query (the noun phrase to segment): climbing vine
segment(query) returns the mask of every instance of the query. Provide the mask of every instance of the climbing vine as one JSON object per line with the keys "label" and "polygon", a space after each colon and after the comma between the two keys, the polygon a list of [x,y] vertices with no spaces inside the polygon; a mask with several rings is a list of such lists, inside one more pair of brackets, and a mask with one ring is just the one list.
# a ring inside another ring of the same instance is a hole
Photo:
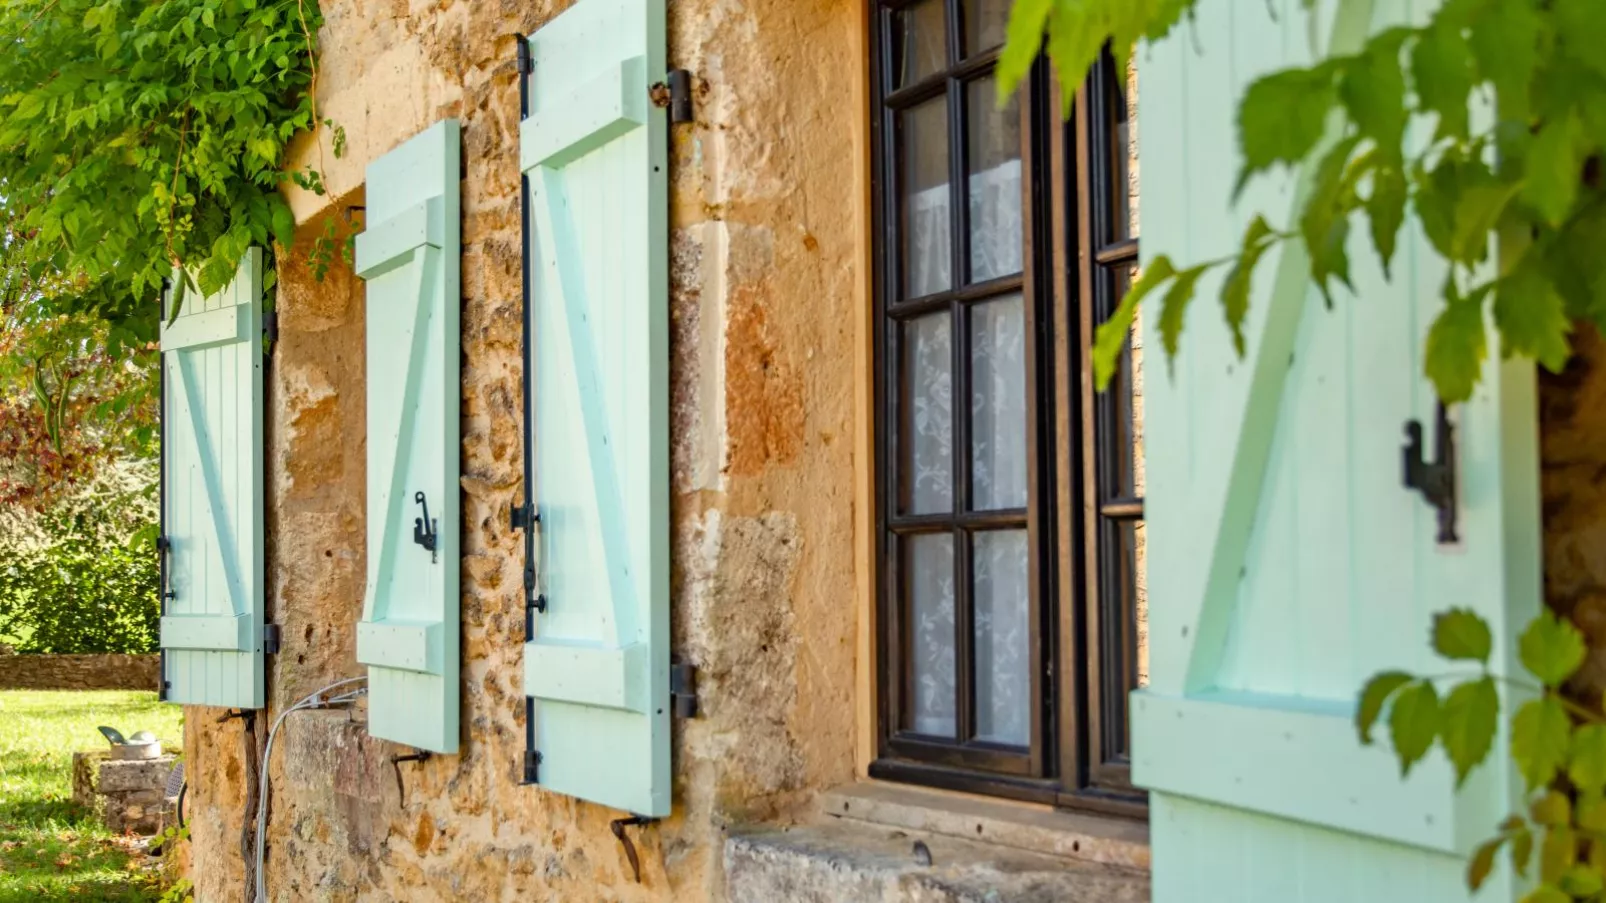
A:
{"label": "climbing vine", "polygon": [[[1306,170],[1309,186],[1288,222],[1252,215],[1238,252],[1217,260],[1181,261],[1154,255],[1095,339],[1095,371],[1103,387],[1142,304],[1158,296],[1157,329],[1168,361],[1179,349],[1187,312],[1206,274],[1220,269],[1220,308],[1241,356],[1257,266],[1275,247],[1292,243],[1307,256],[1310,275],[1331,306],[1342,302],[1335,287],[1351,288],[1350,232],[1365,229],[1387,279],[1408,214],[1413,215],[1449,272],[1439,290],[1444,303],[1425,339],[1424,372],[1447,404],[1471,398],[1490,350],[1484,323],[1492,321],[1502,354],[1527,357],[1556,372],[1570,359],[1572,324],[1584,320],[1606,330],[1606,209],[1606,54],[1606,4],[1596,0],[1442,0],[1422,20],[1374,31],[1352,52],[1313,55],[1318,62],[1268,74],[1250,84],[1238,106],[1238,188],[1273,170]],[[1511,708],[1509,755],[1526,788],[1523,808],[1503,821],[1469,860],[1467,881],[1474,888],[1486,882],[1502,850],[1532,883],[1524,903],[1606,899],[1606,708],[1599,692],[1567,688],[1586,661],[1586,640],[1575,626],[1546,611],[1526,627],[1516,655],[1531,678],[1507,677],[1494,660],[1491,628],[1470,610],[1450,610],[1435,618],[1433,649],[1466,670],[1437,676],[1393,671],[1375,676],[1360,693],[1356,728],[1366,744],[1384,713],[1394,752],[1407,774],[1437,743],[1463,781],[1492,754],[1503,703]],[[1133,51],[1189,25],[1198,0],[1016,0],[998,70],[1001,99],[1015,89],[1045,48],[1068,101],[1106,45],[1123,65]],[[1300,0],[1315,44],[1328,23],[1316,20],[1315,0]],[[1275,15],[1282,4],[1268,0],[1264,14]],[[1393,4],[1377,3],[1378,12],[1398,14]]]}
{"label": "climbing vine", "polygon": [[315,39],[322,17],[315,0],[13,0],[0,8],[0,165],[0,300],[24,301],[46,313],[90,314],[108,323],[111,352],[155,339],[161,285],[176,271],[189,274],[175,286],[175,311],[189,292],[211,293],[227,285],[248,246],[291,243],[295,222],[282,190],[288,182],[322,193],[320,168],[289,169],[289,148],[294,137],[320,124],[315,103]]}
{"label": "climbing vine", "polygon": [[[1311,166],[1312,184],[1290,222],[1253,216],[1237,254],[1211,261],[1176,261],[1156,255],[1096,337],[1095,364],[1101,385],[1107,380],[1140,303],[1159,294],[1159,333],[1168,359],[1176,354],[1188,308],[1206,271],[1223,269],[1219,303],[1241,355],[1255,269],[1272,248],[1289,241],[1303,245],[1312,277],[1333,305],[1335,285],[1351,287],[1348,242],[1351,230],[1365,228],[1387,276],[1408,210],[1414,210],[1432,247],[1450,266],[1440,290],[1445,304],[1425,339],[1424,371],[1446,403],[1469,399],[1489,351],[1483,323],[1491,315],[1504,353],[1530,357],[1557,371],[1570,356],[1570,330],[1575,319],[1606,326],[1606,204],[1601,159],[1606,130],[1606,4],[1598,0],[1444,0],[1426,22],[1377,30],[1355,51],[1264,76],[1250,85],[1239,106],[1240,191],[1251,179],[1278,168]],[[1001,92],[1013,91],[1045,45],[1069,98],[1106,42],[1121,56],[1186,24],[1198,0],[1016,0],[998,73]],[[1315,33],[1327,25],[1314,19],[1313,0],[1301,0]]]}

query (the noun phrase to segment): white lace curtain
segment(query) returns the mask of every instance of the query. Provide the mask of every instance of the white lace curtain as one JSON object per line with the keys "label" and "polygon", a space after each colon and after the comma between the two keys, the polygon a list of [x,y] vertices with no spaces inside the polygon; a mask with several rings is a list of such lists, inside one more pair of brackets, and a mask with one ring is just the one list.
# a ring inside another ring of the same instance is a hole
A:
{"label": "white lace curtain", "polygon": [[[1027,496],[1024,300],[1017,293],[971,306],[970,415],[970,455],[972,503],[977,510],[1024,508]],[[974,646],[979,738],[1023,746],[1029,741],[1030,712],[1027,544],[1025,530],[977,533],[973,550]],[[915,537],[909,544],[915,731],[952,738],[956,732],[954,547],[950,534]],[[948,512],[953,506],[952,326],[943,312],[911,323],[905,340],[913,431],[904,464],[911,478],[910,510],[914,513]],[[982,282],[1020,272],[1023,260],[1020,160],[1012,160],[968,177],[971,282]],[[948,184],[917,191],[908,200],[906,223],[905,297],[917,297],[953,288]]]}

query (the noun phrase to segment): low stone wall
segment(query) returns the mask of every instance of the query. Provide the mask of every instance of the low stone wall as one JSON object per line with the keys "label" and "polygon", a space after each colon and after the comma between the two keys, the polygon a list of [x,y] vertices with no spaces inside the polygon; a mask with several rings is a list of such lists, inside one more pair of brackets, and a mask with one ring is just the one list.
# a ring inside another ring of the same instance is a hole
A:
{"label": "low stone wall", "polygon": [[157,690],[160,668],[158,655],[103,654],[99,655],[0,655],[0,689],[119,690]]}

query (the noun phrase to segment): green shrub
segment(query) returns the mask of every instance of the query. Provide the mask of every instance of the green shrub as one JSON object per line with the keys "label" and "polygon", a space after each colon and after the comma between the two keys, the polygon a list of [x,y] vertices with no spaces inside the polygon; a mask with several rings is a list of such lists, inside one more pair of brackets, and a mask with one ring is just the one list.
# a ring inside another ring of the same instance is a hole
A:
{"label": "green shrub", "polygon": [[130,475],[138,487],[133,491],[106,491],[106,481],[43,512],[30,516],[25,524],[0,537],[0,640],[23,653],[146,653],[157,649],[159,612],[157,560],[148,537],[153,533],[154,507],[148,503],[151,487],[143,472]]}

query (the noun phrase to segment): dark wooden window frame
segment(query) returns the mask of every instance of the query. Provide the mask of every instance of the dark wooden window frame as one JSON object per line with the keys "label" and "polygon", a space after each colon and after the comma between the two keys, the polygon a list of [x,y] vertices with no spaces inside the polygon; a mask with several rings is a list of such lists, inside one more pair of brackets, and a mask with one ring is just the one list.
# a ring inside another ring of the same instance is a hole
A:
{"label": "dark wooden window frame", "polygon": [[[1100,293],[1088,289],[1101,276],[1092,257],[1079,254],[1096,219],[1081,173],[1096,172],[1097,161],[1089,161],[1085,102],[1070,123],[1059,123],[1059,95],[1046,66],[1036,67],[1021,92],[1024,268],[1020,275],[968,285],[965,84],[992,71],[998,49],[965,58],[959,28],[947,28],[947,68],[907,86],[893,88],[893,14],[913,4],[907,0],[873,0],[869,5],[872,58],[872,191],[873,195],[875,484],[878,757],[869,770],[874,777],[1065,806],[1142,816],[1147,807],[1130,785],[1124,760],[1107,754],[1105,736],[1120,693],[1102,687],[1100,632],[1112,621],[1099,611],[1104,568],[1089,537],[1101,532],[1098,517],[1077,515],[1092,511],[1098,493],[1099,453],[1091,438],[1099,416],[1084,362]],[[900,540],[907,536],[952,531],[955,536],[955,607],[959,737],[968,737],[976,719],[969,645],[971,607],[967,538],[971,530],[1025,525],[1029,531],[1032,723],[1028,751],[975,741],[938,740],[905,732],[907,691],[903,644]],[[968,434],[969,304],[1020,291],[1026,318],[1028,504],[1026,510],[969,512]],[[954,383],[954,514],[897,514],[898,396],[902,371],[897,324],[943,309],[949,311]],[[953,211],[949,290],[913,299],[901,299],[898,111],[946,94],[949,189]],[[949,23],[960,22],[962,0],[942,0]]]}

